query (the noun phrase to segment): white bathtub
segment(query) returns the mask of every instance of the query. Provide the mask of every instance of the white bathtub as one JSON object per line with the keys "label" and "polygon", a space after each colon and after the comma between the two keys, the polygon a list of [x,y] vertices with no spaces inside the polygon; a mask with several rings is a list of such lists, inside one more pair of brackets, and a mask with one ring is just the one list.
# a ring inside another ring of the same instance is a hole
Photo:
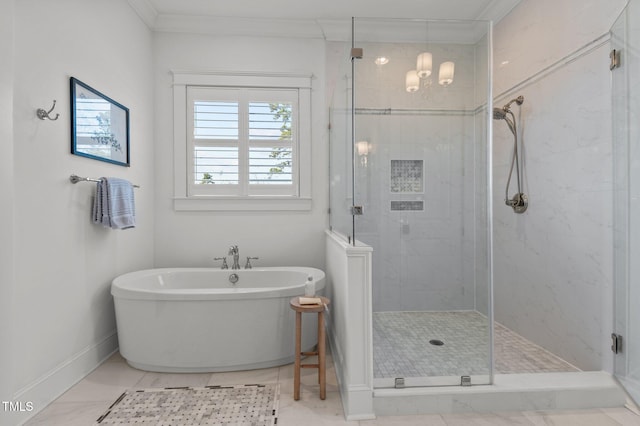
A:
{"label": "white bathtub", "polygon": [[[304,294],[305,283],[310,279],[314,282],[317,294],[323,294],[325,275],[320,269],[299,267],[274,267],[242,270],[203,268],[171,268],[144,270],[125,274],[114,279],[110,288],[114,299],[120,352],[130,365],[141,370],[164,372],[218,372],[265,368],[294,362],[295,313],[289,306],[290,298]],[[303,350],[311,350],[317,340],[317,315],[303,315]],[[232,274],[237,274],[239,280],[233,285],[229,279]]]}

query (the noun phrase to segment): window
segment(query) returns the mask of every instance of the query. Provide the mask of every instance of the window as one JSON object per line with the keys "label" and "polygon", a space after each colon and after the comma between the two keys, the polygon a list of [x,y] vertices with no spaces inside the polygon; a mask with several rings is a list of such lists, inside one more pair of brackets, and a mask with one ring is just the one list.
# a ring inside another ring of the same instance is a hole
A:
{"label": "window", "polygon": [[189,163],[192,168],[190,172],[189,195],[272,195],[297,196],[297,176],[298,164],[297,157],[298,95],[296,90],[287,89],[269,90],[248,88],[234,89],[187,87],[187,104],[189,109],[187,117],[188,138],[190,138]]}
{"label": "window", "polygon": [[[235,76],[178,74],[174,73],[175,142],[176,153],[185,152],[184,156],[176,155],[176,192],[175,205],[177,209],[220,210],[309,210],[310,202],[310,78],[279,76]],[[258,83],[270,83],[259,87]]]}

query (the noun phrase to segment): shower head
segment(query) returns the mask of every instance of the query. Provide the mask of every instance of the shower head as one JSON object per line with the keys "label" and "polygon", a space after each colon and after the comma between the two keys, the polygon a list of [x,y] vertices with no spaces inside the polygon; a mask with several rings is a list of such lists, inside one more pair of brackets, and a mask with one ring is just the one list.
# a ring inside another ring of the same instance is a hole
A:
{"label": "shower head", "polygon": [[524,101],[524,97],[522,96],[518,96],[517,98],[513,99],[510,101],[502,108],[505,112],[508,111],[512,103],[517,103],[517,105],[522,105]]}
{"label": "shower head", "polygon": [[[507,124],[510,130],[514,136],[516,135],[515,118],[512,111],[506,106],[502,108],[493,108],[493,120],[504,120]],[[506,115],[511,114],[511,118]]]}
{"label": "shower head", "polygon": [[505,110],[505,111],[508,110],[511,105],[511,104],[515,102],[516,104],[521,105],[524,101],[524,96],[518,96],[517,98],[513,99],[510,100],[506,105],[501,108]]}
{"label": "shower head", "polygon": [[507,113],[511,113],[510,108],[511,104],[515,102],[518,105],[522,105],[524,101],[524,96],[518,96],[517,98],[513,99],[506,104],[501,108],[497,108],[497,107],[493,109],[493,118],[497,120],[504,119],[508,121],[507,117]]}
{"label": "shower head", "polygon": [[506,115],[506,111],[502,108],[494,108],[493,111],[493,119],[498,120],[505,119]]}

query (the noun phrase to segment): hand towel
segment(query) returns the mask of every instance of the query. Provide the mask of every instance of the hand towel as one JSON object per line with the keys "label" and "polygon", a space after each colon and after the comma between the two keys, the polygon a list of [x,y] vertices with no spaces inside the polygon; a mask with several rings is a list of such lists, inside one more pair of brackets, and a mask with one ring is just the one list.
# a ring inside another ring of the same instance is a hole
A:
{"label": "hand towel", "polygon": [[302,305],[318,305],[322,304],[322,300],[320,298],[316,297],[299,297],[299,304]]}
{"label": "hand towel", "polygon": [[135,227],[136,223],[135,218],[135,206],[133,185],[127,180],[116,178],[106,178],[102,177],[97,185],[93,209],[93,222],[114,229],[126,229]]}

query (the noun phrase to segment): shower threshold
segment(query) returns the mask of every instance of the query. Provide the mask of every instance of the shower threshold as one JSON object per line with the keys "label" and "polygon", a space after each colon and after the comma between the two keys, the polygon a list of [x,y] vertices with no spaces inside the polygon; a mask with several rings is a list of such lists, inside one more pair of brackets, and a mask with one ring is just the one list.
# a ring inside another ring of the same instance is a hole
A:
{"label": "shower threshold", "polygon": [[430,387],[395,389],[374,389],[373,400],[373,408],[376,416],[479,412],[598,408],[621,407],[626,404],[626,395],[609,373],[602,371],[586,372],[536,373],[514,374],[498,374],[494,376],[494,385],[443,387]]}

